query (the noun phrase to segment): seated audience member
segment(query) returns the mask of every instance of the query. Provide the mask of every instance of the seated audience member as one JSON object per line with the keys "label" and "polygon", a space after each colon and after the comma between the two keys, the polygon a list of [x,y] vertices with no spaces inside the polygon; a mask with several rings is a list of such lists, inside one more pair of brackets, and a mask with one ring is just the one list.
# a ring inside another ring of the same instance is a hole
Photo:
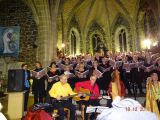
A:
{"label": "seated audience member", "polygon": [[63,75],[61,76],[60,77],[60,81],[55,83],[54,85],[53,83],[53,85],[49,92],[50,95],[53,99],[53,103],[54,107],[58,109],[58,116],[59,114],[58,120],[64,120],[64,114],[65,116],[64,109],[64,108],[68,108],[70,111],[70,120],[75,120],[75,112],[76,108],[75,107],[69,100],[65,99],[62,98],[67,96],[76,94],[77,93],[73,92],[70,86],[67,82],[68,77],[66,76],[68,75]]}
{"label": "seated audience member", "polygon": [[[77,82],[75,86],[75,90],[78,91],[79,91],[80,88],[88,89],[89,90],[91,95],[88,101],[80,101],[80,104],[84,104],[85,106],[84,115],[85,113],[85,119],[89,118],[88,117],[88,114],[86,114],[86,107],[91,105],[92,106],[100,106],[99,100],[101,97],[100,98],[99,88],[96,82],[97,77],[93,75],[90,77],[90,80],[81,82]],[[90,117],[91,120],[94,118],[94,114],[93,113]],[[85,97],[85,94],[84,95]]]}

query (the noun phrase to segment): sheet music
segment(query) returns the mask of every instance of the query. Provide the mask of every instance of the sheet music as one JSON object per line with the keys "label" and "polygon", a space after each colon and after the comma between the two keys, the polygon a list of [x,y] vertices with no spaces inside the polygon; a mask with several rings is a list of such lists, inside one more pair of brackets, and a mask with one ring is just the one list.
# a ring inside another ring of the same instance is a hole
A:
{"label": "sheet music", "polygon": [[51,70],[51,67],[47,66],[47,71]]}
{"label": "sheet music", "polygon": [[141,70],[142,68],[145,72],[146,70],[148,68],[143,65],[141,67]]}
{"label": "sheet music", "polygon": [[158,58],[159,56],[160,58],[160,54],[158,53],[151,55],[152,60],[154,60]]}
{"label": "sheet music", "polygon": [[155,69],[156,69],[155,65],[150,65],[152,66],[147,67],[143,65],[140,67],[140,68],[144,70],[146,72],[150,72],[154,70]]}
{"label": "sheet music", "polygon": [[130,63],[129,65],[130,69],[135,68],[136,68],[136,63]]}
{"label": "sheet music", "polygon": [[48,76],[50,80],[55,81],[59,80],[59,76],[58,75],[54,75],[56,76],[50,77]]}
{"label": "sheet music", "polygon": [[102,99],[107,99],[108,100],[112,98],[109,96],[102,96]]}
{"label": "sheet music", "polygon": [[[51,69],[51,67],[47,66],[47,71],[50,71]],[[56,70],[61,71],[61,69],[56,67]]]}
{"label": "sheet music", "polygon": [[100,106],[90,106],[92,107],[87,107],[86,112],[87,113],[95,113],[93,112],[100,113],[104,111],[102,110],[110,109],[108,107]]}
{"label": "sheet music", "polygon": [[86,71],[82,73],[78,71],[75,71],[75,73],[78,77],[82,78],[86,78],[89,73],[89,70],[86,70]]}
{"label": "sheet music", "polygon": [[93,67],[90,65],[86,64],[87,69],[91,69]]}
{"label": "sheet music", "polygon": [[93,74],[97,76],[97,78],[103,77],[101,76],[104,74],[97,69],[95,70],[94,70]]}
{"label": "sheet music", "polygon": [[115,67],[119,67],[117,68],[121,67],[123,62],[121,61],[116,61],[115,63]]}
{"label": "sheet music", "polygon": [[126,72],[130,72],[131,68],[130,70],[130,64],[128,63],[124,63],[123,65],[123,69],[127,70],[126,71]]}
{"label": "sheet music", "polygon": [[101,66],[100,65],[100,70],[104,73],[108,71],[110,71],[111,67],[105,68]]}
{"label": "sheet music", "polygon": [[70,79],[70,77],[74,77],[76,76],[72,73],[68,71],[65,71],[64,73],[66,76],[67,74]]}
{"label": "sheet music", "polygon": [[149,72],[150,72],[156,68],[154,67],[156,66],[152,65],[148,67],[146,67],[146,71]]}
{"label": "sheet music", "polygon": [[64,70],[69,70],[73,69],[73,65],[72,64],[68,65],[61,64],[61,68]]}
{"label": "sheet music", "polygon": [[137,62],[139,68],[141,66],[144,65],[144,62],[138,62],[138,64]]}
{"label": "sheet music", "polygon": [[32,72],[31,70],[31,76],[36,78],[39,79],[46,75],[46,71],[44,67],[43,69],[37,72],[33,70]]}
{"label": "sheet music", "polygon": [[56,64],[58,67],[62,67],[61,66],[62,61],[60,60],[56,62]]}
{"label": "sheet music", "polygon": [[115,65],[115,61],[110,59],[109,62],[109,64],[113,67]]}

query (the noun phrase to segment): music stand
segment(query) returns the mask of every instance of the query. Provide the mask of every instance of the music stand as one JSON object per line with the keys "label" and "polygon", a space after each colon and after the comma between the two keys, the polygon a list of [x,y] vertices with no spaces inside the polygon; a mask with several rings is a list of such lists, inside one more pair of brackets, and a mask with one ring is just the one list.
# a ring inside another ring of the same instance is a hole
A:
{"label": "music stand", "polygon": [[86,112],[87,113],[100,113],[104,110],[109,108],[108,107],[100,106],[92,106],[90,107],[91,106],[87,107]]}
{"label": "music stand", "polygon": [[131,86],[133,90],[134,98],[136,101],[137,97],[137,89],[138,85],[134,82],[129,84],[131,85]]}

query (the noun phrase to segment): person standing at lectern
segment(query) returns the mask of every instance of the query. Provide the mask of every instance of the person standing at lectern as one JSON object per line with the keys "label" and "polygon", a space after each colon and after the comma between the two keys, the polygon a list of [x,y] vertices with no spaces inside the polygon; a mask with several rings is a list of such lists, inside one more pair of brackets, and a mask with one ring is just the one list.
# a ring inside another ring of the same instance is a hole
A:
{"label": "person standing at lectern", "polygon": [[26,65],[25,63],[21,65],[22,69],[23,69],[24,81],[24,90],[25,92],[24,96],[25,94],[24,101],[24,111],[27,111],[27,107],[29,95],[30,89],[30,80],[29,82],[30,78],[30,71],[28,69],[27,63]]}

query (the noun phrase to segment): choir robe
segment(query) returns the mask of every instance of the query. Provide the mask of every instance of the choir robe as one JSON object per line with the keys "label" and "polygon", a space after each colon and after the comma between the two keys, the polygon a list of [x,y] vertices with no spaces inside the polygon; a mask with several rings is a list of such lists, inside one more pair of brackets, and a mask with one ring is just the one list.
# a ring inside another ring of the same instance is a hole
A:
{"label": "choir robe", "polygon": [[[101,79],[102,82],[100,86],[102,90],[109,90],[108,89],[109,83],[111,82],[111,74],[113,70],[112,68],[108,71],[104,72],[102,78],[101,77],[102,81]],[[100,66],[106,69],[107,68],[111,67],[110,66],[106,64],[107,65],[101,64]],[[106,89],[106,88],[107,88],[107,89]]]}
{"label": "choir robe", "polygon": [[[32,92],[34,95],[34,104],[41,102],[43,102],[43,99],[46,95],[45,84],[46,76],[41,77],[40,79],[38,79],[34,77],[33,77]],[[36,68],[34,71],[38,72],[42,70],[44,68]],[[39,101],[38,99],[39,97]]]}
{"label": "choir robe", "polygon": [[[52,77],[56,75],[58,75],[58,76],[62,74],[57,70],[55,72],[49,71],[47,72],[48,76],[48,77]],[[51,88],[53,84],[57,82],[56,80],[51,81],[53,82],[48,82],[47,86],[47,90],[48,92]]]}
{"label": "choir robe", "polygon": [[138,71],[138,68],[132,68],[130,72],[131,78],[131,83],[133,83],[137,84],[140,91],[141,93],[142,91],[142,83],[144,79],[144,70],[140,68]]}

